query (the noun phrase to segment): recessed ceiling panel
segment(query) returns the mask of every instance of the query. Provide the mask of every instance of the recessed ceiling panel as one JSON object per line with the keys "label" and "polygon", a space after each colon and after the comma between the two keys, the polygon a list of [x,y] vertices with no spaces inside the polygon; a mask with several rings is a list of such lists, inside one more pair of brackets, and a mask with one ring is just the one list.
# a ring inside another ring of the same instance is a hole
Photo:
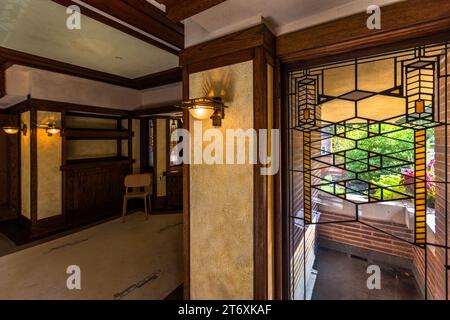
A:
{"label": "recessed ceiling panel", "polygon": [[[86,16],[82,15],[81,20],[81,30],[69,30],[66,26],[66,21],[69,16],[66,12],[66,8],[49,0],[1,0],[0,5],[0,46],[51,59],[129,78],[135,78],[173,68],[178,66],[178,60],[177,56]],[[83,7],[80,11],[83,15]]]}

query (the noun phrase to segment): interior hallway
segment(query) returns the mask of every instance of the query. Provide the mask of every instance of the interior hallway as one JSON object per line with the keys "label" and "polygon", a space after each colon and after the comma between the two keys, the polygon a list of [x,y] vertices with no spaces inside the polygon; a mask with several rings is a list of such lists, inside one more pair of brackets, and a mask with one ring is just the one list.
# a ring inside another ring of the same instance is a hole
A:
{"label": "interior hallway", "polygon": [[[71,299],[163,299],[176,289],[182,282],[183,277],[182,264],[182,214],[152,215],[147,222],[142,212],[127,216],[125,223],[118,219],[54,240],[25,249],[0,258],[0,287],[9,289],[0,291],[0,299],[56,299],[60,300]],[[65,270],[71,265],[78,265],[81,269],[81,290],[68,290],[66,286],[68,275]]]}
{"label": "interior hallway", "polygon": [[411,272],[394,268],[388,268],[381,265],[381,290],[368,290],[366,283],[368,278],[367,269],[368,265],[375,264],[332,250],[319,247],[313,269],[317,271],[317,275],[312,296],[312,300],[414,300],[423,299],[414,277]]}

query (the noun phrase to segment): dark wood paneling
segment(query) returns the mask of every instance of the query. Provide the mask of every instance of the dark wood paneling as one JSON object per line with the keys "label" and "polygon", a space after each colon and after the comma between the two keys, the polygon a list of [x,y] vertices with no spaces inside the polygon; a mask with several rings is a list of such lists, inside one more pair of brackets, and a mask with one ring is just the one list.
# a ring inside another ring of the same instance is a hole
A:
{"label": "dark wood paneling", "polygon": [[86,129],[77,129],[67,128],[60,134],[70,140],[111,140],[128,139],[130,135],[130,130],[120,130]]}
{"label": "dark wood paneling", "polygon": [[147,7],[138,7],[139,3],[130,4],[133,3],[129,1],[117,0],[113,1],[97,0],[83,0],[83,2],[98,9],[99,10],[112,16],[136,28],[152,35],[178,48],[184,48],[184,32],[180,32],[180,26],[172,23],[174,27],[169,27],[166,25],[170,22],[162,23],[160,21],[160,16],[156,19]]}
{"label": "dark wood paneling", "polygon": [[183,111],[179,108],[178,108],[173,105],[168,105],[170,106],[155,107],[149,108],[145,108],[133,111],[132,114],[133,117],[141,117],[154,116],[154,115],[170,113],[176,112],[180,112]]}
{"label": "dark wood paneling", "polygon": [[[132,36],[162,49],[174,54],[178,54],[178,50],[166,45],[163,43],[154,39],[123,24],[119,22],[113,20],[83,6],[81,9],[82,14],[100,22]],[[51,0],[65,7],[75,4],[72,0]],[[184,34],[184,30],[179,26],[175,24],[170,20],[162,16],[167,21],[173,25],[181,34]],[[111,2],[120,1],[118,0],[110,1]],[[131,0],[135,2],[139,0],[137,0]]]}
{"label": "dark wood paneling", "polygon": [[381,7],[382,30],[369,30],[366,25],[368,14],[364,13],[357,14],[280,36],[277,40],[277,54],[284,63],[289,63],[300,60],[314,58],[334,54],[340,54],[358,49],[367,48],[414,38],[428,36],[438,32],[450,31],[450,2],[446,0],[409,0]]}
{"label": "dark wood paneling", "polygon": [[[69,112],[82,112],[95,114],[102,115],[111,115],[119,117],[128,116],[130,113],[130,111],[124,110],[92,106],[76,104],[56,101],[49,100],[35,99],[29,99],[28,103],[33,107],[45,111],[49,111],[60,112],[64,111]],[[21,104],[22,109],[28,106],[25,104]]]}
{"label": "dark wood paneling", "polygon": [[202,61],[234,53],[248,49],[262,46],[270,53],[275,53],[275,38],[267,36],[271,33],[264,24],[260,24],[260,25],[225,36],[221,38],[187,48],[180,53],[180,65],[183,66]]}
{"label": "dark wood paneling", "polygon": [[167,207],[170,209],[183,208],[183,178],[181,169],[176,171],[170,171],[165,173],[166,179],[166,193]]}
{"label": "dark wood paneling", "polygon": [[31,128],[29,128],[30,133],[30,172],[31,178],[30,182],[31,202],[31,218],[32,224],[37,223],[38,219],[38,203],[37,205],[38,197],[38,180],[37,169],[38,165],[37,152],[37,126],[36,128],[37,120],[37,109],[31,106],[30,115]]}
{"label": "dark wood paneling", "polygon": [[[283,245],[283,235],[282,198],[282,173],[285,169],[283,165],[283,156],[281,143],[278,143],[278,149],[277,151],[280,157],[279,161],[280,166],[274,180],[274,219],[275,217],[274,226],[274,249],[275,259],[274,263],[275,283],[275,299],[279,300],[283,300],[283,252],[284,254]],[[282,93],[281,88],[281,68],[279,60],[276,58],[274,69],[274,129],[281,131],[281,123],[282,119],[281,106],[281,97]]]}
{"label": "dark wood paneling", "polygon": [[[268,287],[268,226],[267,216],[268,210],[268,182],[267,177],[261,174],[262,165],[259,162],[254,168],[254,189],[253,193],[254,217],[254,300],[263,300],[267,299]],[[264,47],[255,48],[255,57],[253,66],[254,88],[254,126],[255,130],[267,128],[267,65]]]}
{"label": "dark wood paneling", "polygon": [[[184,272],[184,299],[189,301],[190,297],[190,165],[184,162],[183,167],[183,236],[183,250]],[[183,100],[189,100],[189,73],[186,67],[183,70]],[[183,112],[183,129],[190,131],[190,118],[189,111],[185,110]],[[187,150],[182,151],[186,154]]]}
{"label": "dark wood paneling", "polygon": [[217,5],[225,1],[226,0],[192,0],[188,1],[168,0],[156,0],[160,3],[165,4],[166,8],[167,17],[173,21],[179,22],[197,14]]}
{"label": "dark wood paneling", "polygon": [[86,224],[95,221],[117,214],[121,212],[124,191],[123,182],[126,175],[131,173],[131,164],[129,160],[114,160],[109,161],[106,159],[95,161],[82,161],[76,162],[68,161],[68,163],[63,169],[66,183],[65,187],[66,193],[65,201],[66,215],[66,225],[70,227]]}
{"label": "dark wood paneling", "polygon": [[252,48],[229,54],[209,59],[210,60],[201,61],[194,63],[188,65],[189,73],[193,73],[200,72],[206,70],[212,69],[235,64],[251,60],[254,58],[254,49]]}
{"label": "dark wood paneling", "polygon": [[149,144],[150,146],[149,136],[150,132],[149,131],[149,119],[140,119],[140,159],[141,173],[148,172],[150,171],[149,164]]}
{"label": "dark wood paneling", "polygon": [[[0,221],[5,221],[17,218],[19,214],[19,191],[20,186],[19,169],[19,135],[8,135],[0,129]],[[17,125],[18,121],[18,117],[14,115],[0,115],[0,128],[3,126]]]}
{"label": "dark wood paneling", "polygon": [[177,67],[172,69],[160,72],[142,77],[134,79],[135,84],[138,89],[145,89],[165,85],[173,83],[182,82],[182,72],[181,68]]}
{"label": "dark wood paneling", "polygon": [[[5,69],[1,68],[0,69],[0,99],[4,97],[6,94],[6,73]],[[1,65],[1,60],[0,63]]]}

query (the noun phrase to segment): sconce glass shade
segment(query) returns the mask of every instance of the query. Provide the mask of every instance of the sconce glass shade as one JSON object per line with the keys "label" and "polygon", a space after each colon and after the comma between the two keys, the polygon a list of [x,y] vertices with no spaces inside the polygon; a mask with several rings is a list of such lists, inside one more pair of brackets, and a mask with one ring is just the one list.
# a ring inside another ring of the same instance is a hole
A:
{"label": "sconce glass shade", "polygon": [[187,110],[189,110],[190,114],[196,119],[201,120],[213,119],[214,126],[222,121],[218,121],[218,117],[222,117],[220,118],[223,119],[224,113],[224,108],[227,108],[222,101],[222,98],[218,97],[210,98],[203,97],[205,98],[200,98],[192,99],[184,101],[179,105],[177,107]]}
{"label": "sconce glass shade", "polygon": [[56,128],[48,128],[46,132],[50,135],[54,135],[60,133],[60,129]]}
{"label": "sconce glass shade", "polygon": [[20,130],[20,128],[16,127],[3,127],[3,131],[8,134],[12,135],[17,134]]}
{"label": "sconce glass shade", "polygon": [[190,114],[196,119],[201,120],[206,120],[211,118],[211,117],[214,113],[214,109],[209,108],[201,106],[199,106],[189,110]]}
{"label": "sconce glass shade", "polygon": [[20,127],[15,126],[11,126],[3,127],[2,130],[7,134],[12,135],[20,133],[18,132],[23,132],[23,135],[26,136],[27,132],[27,127],[26,125],[22,123]]}
{"label": "sconce glass shade", "polygon": [[50,137],[53,135],[55,135],[61,132],[61,129],[57,127],[55,123],[51,122],[50,122],[46,124],[37,125],[38,128],[43,129],[45,130],[49,137]]}

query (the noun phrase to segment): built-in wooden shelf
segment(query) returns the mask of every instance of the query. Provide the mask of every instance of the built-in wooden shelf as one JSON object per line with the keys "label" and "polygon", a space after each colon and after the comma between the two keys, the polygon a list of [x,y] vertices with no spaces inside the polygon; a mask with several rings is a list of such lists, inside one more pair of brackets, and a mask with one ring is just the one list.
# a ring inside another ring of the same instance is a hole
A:
{"label": "built-in wooden shelf", "polygon": [[129,139],[131,134],[129,130],[116,130],[94,129],[81,129],[67,128],[62,132],[62,136],[69,140],[112,140]]}
{"label": "built-in wooden shelf", "polygon": [[65,166],[61,166],[61,170],[77,169],[93,167],[101,167],[113,165],[130,165],[133,161],[126,157],[108,157],[106,158],[93,158],[85,159],[67,160]]}

